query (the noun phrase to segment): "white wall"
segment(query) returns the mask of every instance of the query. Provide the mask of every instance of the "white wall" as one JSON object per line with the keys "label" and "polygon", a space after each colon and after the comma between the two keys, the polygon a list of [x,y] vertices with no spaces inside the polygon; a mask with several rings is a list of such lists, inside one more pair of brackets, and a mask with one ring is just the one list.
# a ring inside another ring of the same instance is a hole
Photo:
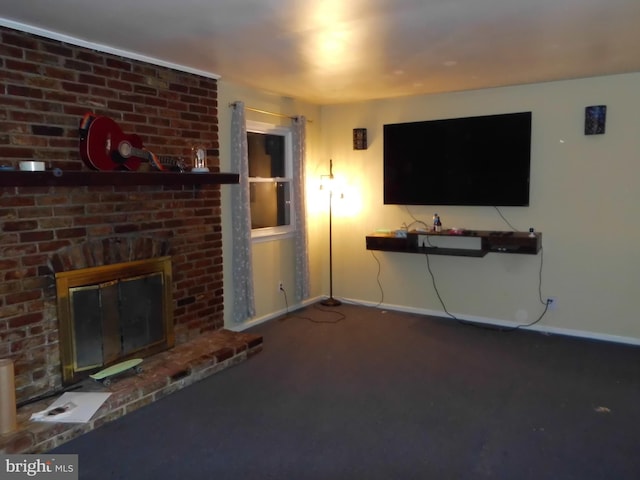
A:
{"label": "white wall", "polygon": [[[533,111],[531,190],[530,207],[502,207],[501,212],[520,231],[533,227],[543,234],[544,256],[493,254],[480,258],[433,256],[428,259],[446,308],[459,317],[501,323],[525,323],[533,321],[544,311],[538,295],[538,278],[542,258],[542,295],[557,297],[557,310],[547,313],[538,326],[545,330],[640,343],[640,323],[637,312],[640,276],[638,209],[640,196],[640,94],[640,74],[623,75],[465,92],[322,107],[321,130],[322,157],[334,159],[335,174],[342,178],[351,192],[345,203],[357,212],[338,217],[334,223],[334,296],[425,312],[443,313],[422,255],[374,252],[380,263],[380,290],[377,280],[378,265],[372,253],[365,249],[365,235],[379,228],[395,229],[412,220],[405,207],[382,205],[382,126],[388,123],[525,111]],[[429,223],[435,210],[442,216],[444,227],[496,230],[510,230],[492,207],[413,207],[409,207],[412,214]],[[584,107],[602,104],[608,107],[605,135],[584,136]],[[352,150],[352,128],[368,128],[369,150]],[[326,286],[327,271],[323,260],[323,282]]]}
{"label": "white wall", "polygon": [[[636,304],[640,282],[640,256],[637,251],[640,165],[640,97],[637,93],[640,73],[447,94],[318,107],[221,81],[219,91],[220,147],[222,170],[229,170],[229,102],[242,99],[248,106],[289,114],[303,114],[312,120],[308,129],[307,181],[312,285],[312,298],[328,294],[327,200],[316,189],[320,174],[328,173],[328,159],[333,158],[335,173],[346,195],[334,208],[334,297],[424,313],[445,314],[436,296],[424,255],[372,252],[365,250],[365,236],[378,228],[396,228],[413,220],[405,207],[382,205],[382,126],[390,123],[532,110],[533,116],[531,188],[530,207],[501,207],[502,214],[520,231],[533,227],[543,234],[543,255],[490,254],[483,258],[433,256],[428,259],[446,309],[460,318],[505,324],[532,322],[544,311],[537,291],[542,259],[542,295],[557,297],[557,309],[547,313],[537,326],[543,330],[640,344],[640,326]],[[277,294],[277,282],[282,279],[293,296],[292,241],[258,243],[254,246],[257,322],[284,311],[284,299]],[[428,222],[435,210],[441,215],[445,227],[510,230],[493,207],[412,207],[411,214]],[[225,295],[225,320],[229,328],[232,302],[230,217],[228,208],[230,185],[223,187],[223,220]],[[584,107],[602,104],[609,107],[605,135],[584,136]],[[352,129],[359,127],[368,128],[369,150],[352,150]],[[278,119],[248,112],[248,119],[274,122]]]}

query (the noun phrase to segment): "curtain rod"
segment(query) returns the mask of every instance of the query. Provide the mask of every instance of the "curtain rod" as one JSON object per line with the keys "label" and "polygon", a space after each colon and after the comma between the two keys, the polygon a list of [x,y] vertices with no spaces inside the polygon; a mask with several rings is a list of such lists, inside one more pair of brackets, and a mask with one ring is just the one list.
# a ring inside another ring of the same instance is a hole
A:
{"label": "curtain rod", "polygon": [[[296,119],[298,117],[279,113],[272,112],[255,108],[251,107],[245,106],[245,110],[279,117],[292,119]],[[236,103],[237,102],[231,102],[233,103],[229,103],[229,107],[234,107],[235,109]],[[313,123],[312,120],[307,119],[308,124],[309,123]]]}

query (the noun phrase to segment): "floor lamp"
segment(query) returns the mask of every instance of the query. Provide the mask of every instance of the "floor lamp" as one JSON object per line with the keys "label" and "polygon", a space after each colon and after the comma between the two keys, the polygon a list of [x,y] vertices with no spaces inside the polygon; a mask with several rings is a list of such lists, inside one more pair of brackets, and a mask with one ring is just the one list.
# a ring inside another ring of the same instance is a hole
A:
{"label": "floor lamp", "polygon": [[[333,297],[333,273],[332,250],[332,205],[333,191],[334,187],[333,182],[334,177],[332,167],[332,160],[330,160],[330,166],[329,175],[321,175],[321,179],[329,179],[329,294],[330,292],[329,298],[321,301],[321,305],[334,307],[342,304],[343,303]],[[322,182],[320,188],[324,188]]]}

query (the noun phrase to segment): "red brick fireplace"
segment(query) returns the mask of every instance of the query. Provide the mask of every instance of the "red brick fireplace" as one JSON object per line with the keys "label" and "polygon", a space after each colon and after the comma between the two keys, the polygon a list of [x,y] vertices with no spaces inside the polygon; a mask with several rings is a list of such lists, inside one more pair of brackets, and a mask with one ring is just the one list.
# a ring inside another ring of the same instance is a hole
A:
{"label": "red brick fireplace", "polygon": [[137,238],[129,237],[109,239],[70,247],[55,254],[49,266],[55,271],[57,306],[58,336],[62,367],[62,382],[66,385],[74,384],[93,373],[106,367],[132,358],[144,358],[174,347],[173,298],[173,286],[170,256],[163,255],[164,243],[150,238]]}
{"label": "red brick fireplace", "polygon": [[[17,402],[58,389],[62,383],[54,274],[62,252],[78,252],[114,241],[137,245],[140,255],[149,256],[155,245],[163,245],[173,264],[173,312],[176,345],[223,327],[223,290],[220,185],[185,182],[137,182],[131,179],[140,172],[126,173],[126,181],[96,182],[94,176],[71,186],[68,181],[27,185],[10,183],[0,170],[0,358],[11,358],[15,363]],[[208,150],[208,165],[212,172],[219,171],[218,147],[217,80],[111,55],[0,27],[0,165],[18,166],[20,160],[40,160],[64,172],[88,172],[78,153],[78,123],[87,110],[115,119],[125,132],[138,134],[153,153],[189,158],[191,146],[202,143]],[[137,241],[146,238],[154,241],[146,245]]]}

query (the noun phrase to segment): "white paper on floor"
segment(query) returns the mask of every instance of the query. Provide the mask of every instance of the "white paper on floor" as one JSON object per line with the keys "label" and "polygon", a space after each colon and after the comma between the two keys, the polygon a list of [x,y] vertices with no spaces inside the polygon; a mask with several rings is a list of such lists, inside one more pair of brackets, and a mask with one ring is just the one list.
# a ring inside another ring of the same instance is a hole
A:
{"label": "white paper on floor", "polygon": [[31,421],[48,422],[75,423],[87,423],[111,394],[103,392],[66,392],[55,401],[46,409],[32,414]]}

